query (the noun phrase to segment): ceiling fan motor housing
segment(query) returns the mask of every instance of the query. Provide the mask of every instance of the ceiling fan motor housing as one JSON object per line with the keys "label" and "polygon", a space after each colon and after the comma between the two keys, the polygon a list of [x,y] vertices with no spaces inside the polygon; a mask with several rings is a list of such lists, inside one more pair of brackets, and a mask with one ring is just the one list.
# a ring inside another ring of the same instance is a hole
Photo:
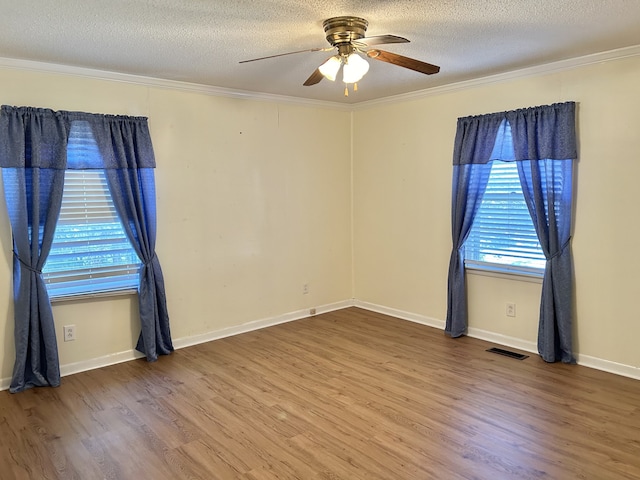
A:
{"label": "ceiling fan motor housing", "polygon": [[[327,19],[323,23],[324,30],[326,34],[326,39],[332,46],[337,47],[340,53],[350,53],[353,49],[350,42],[364,38],[368,25],[368,21],[360,17],[346,16],[340,16]],[[343,52],[341,48],[349,51]]]}

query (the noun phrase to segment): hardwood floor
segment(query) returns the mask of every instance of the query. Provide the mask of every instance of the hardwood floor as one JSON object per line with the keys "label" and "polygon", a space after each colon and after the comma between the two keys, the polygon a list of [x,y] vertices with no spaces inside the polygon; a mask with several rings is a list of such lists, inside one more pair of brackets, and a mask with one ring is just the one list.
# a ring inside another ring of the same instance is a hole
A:
{"label": "hardwood floor", "polygon": [[177,351],[153,364],[140,360],[66,377],[59,388],[36,389],[14,395],[0,391],[0,477],[4,479],[312,479],[640,479],[640,382],[575,365],[547,364],[533,354],[523,362],[484,351],[492,345],[472,338],[449,339],[442,331],[355,308],[351,308]]}

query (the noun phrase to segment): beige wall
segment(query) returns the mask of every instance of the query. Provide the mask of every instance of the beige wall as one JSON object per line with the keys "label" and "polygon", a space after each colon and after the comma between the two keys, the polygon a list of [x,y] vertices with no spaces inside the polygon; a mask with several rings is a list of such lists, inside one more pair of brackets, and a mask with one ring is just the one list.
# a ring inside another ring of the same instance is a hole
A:
{"label": "beige wall", "polygon": [[[148,116],[157,159],[158,225],[157,251],[164,270],[173,339],[183,339],[239,325],[350,299],[352,289],[351,266],[351,113],[343,109],[231,98],[63,75],[0,69],[0,103],[94,112]],[[57,303],[53,307],[59,339],[64,325],[75,324],[78,338],[75,342],[59,342],[62,366],[132,350],[139,331],[136,296],[126,296]],[[0,379],[10,377],[13,365],[13,310],[11,299],[11,235],[4,205],[0,210]],[[309,283],[309,294],[302,295],[302,284]]]}
{"label": "beige wall", "polygon": [[[576,351],[580,356],[640,368],[640,324],[635,302],[640,296],[640,282],[634,277],[640,266],[640,258],[628,254],[640,239],[640,221],[634,187],[640,174],[638,125],[640,58],[627,58],[535,77],[513,80],[348,111],[338,108],[232,98],[120,82],[0,68],[0,103],[97,112],[149,116],[158,165],[156,173],[159,213],[157,250],[165,272],[173,338],[185,339],[352,298],[441,322],[446,318],[446,280],[450,249],[451,154],[457,117],[570,100],[578,102],[580,158],[576,178],[576,210],[573,246],[576,276]],[[68,365],[132,350],[139,330],[134,296],[55,303],[54,310],[59,337],[63,325],[76,324],[78,341],[60,343],[61,364]],[[469,275],[470,329],[529,346],[536,341],[540,284],[493,277]],[[0,379],[10,378],[13,361],[13,309],[11,303],[11,236],[5,209],[0,207],[0,367]],[[506,302],[517,303],[517,318],[505,317]],[[310,284],[310,293],[302,296],[302,283]]]}
{"label": "beige wall", "polygon": [[[640,296],[640,257],[634,253],[640,240],[640,222],[637,180],[640,176],[640,115],[640,58],[636,57],[590,65],[540,76],[501,82],[404,102],[359,109],[354,113],[354,199],[355,297],[362,301],[442,321],[446,318],[446,279],[451,246],[450,207],[452,150],[457,117],[487,113],[570,100],[578,102],[579,161],[577,166],[575,224],[573,244],[576,281],[575,348],[581,359],[593,358],[634,368],[640,367],[640,323],[637,303]],[[536,342],[540,284],[468,274],[470,321],[471,329],[509,338],[517,343],[532,345]],[[506,302],[517,303],[517,318],[505,317]]]}

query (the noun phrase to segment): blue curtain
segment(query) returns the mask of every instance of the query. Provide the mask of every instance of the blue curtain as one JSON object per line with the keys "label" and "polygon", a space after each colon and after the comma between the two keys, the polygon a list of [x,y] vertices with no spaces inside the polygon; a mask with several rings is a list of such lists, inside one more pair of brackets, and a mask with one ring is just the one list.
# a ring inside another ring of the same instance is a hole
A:
{"label": "blue curtain", "polygon": [[546,362],[561,361],[567,363],[575,363],[572,350],[573,274],[573,265],[570,241],[572,218],[573,159],[577,158],[575,135],[575,103],[567,103],[525,110],[509,119],[514,138],[526,138],[527,142],[513,142],[517,157],[528,159],[517,162],[518,170],[524,196],[546,260],[546,266],[543,280],[538,335],[538,352]]}
{"label": "blue curtain", "polygon": [[490,161],[497,134],[503,117],[487,115],[458,119],[457,131],[454,147],[454,156],[451,217],[453,247],[449,263],[448,280],[447,314],[445,328],[445,333],[453,337],[463,336],[467,331],[468,317],[466,287],[464,267],[464,243],[467,238],[487,185],[491,169]]}
{"label": "blue curtain", "polygon": [[128,237],[142,264],[140,275],[140,285],[138,290],[141,331],[136,348],[146,355],[148,361],[156,361],[159,355],[170,354],[174,349],[172,344],[163,273],[155,250],[156,238],[156,198],[154,174],[155,160],[147,119],[143,117],[135,117],[91,114],[78,112],[66,112],[67,121],[85,121],[89,123],[102,157],[100,164],[86,165],[76,168],[104,168],[107,180],[114,204]]}
{"label": "blue curtain", "polygon": [[[150,362],[157,360],[159,354],[169,354],[173,349],[170,333],[163,274],[155,251],[156,231],[156,207],[154,175],[155,159],[146,118],[115,116],[22,107],[2,106],[0,114],[0,160],[6,200],[13,235],[14,253],[14,293],[16,358],[10,391],[15,393],[34,386],[58,386],[60,382],[59,360],[51,305],[41,273],[51,246],[61,206],[65,168],[92,169],[105,169],[113,200],[128,236],[141,261],[139,296],[141,332],[136,348],[145,354]],[[67,165],[67,142],[72,121],[88,121],[100,150],[102,158],[86,157],[76,165]]]}
{"label": "blue curtain", "polygon": [[458,337],[466,334],[468,319],[467,299],[464,266],[464,243],[467,237],[487,186],[492,163],[473,164],[454,165],[453,169],[452,222],[452,234],[453,248],[449,264],[448,283],[448,304],[445,333],[453,337]]}
{"label": "blue curtain", "polygon": [[135,118],[112,117],[104,119],[110,133],[108,145],[99,143],[99,147],[106,153],[106,147],[111,149],[110,159],[119,167],[106,170],[106,176],[116,209],[123,220],[125,231],[142,263],[140,274],[139,303],[141,330],[136,349],[144,353],[149,361],[156,361],[159,354],[170,354],[174,349],[171,338],[168,312],[166,302],[164,279],[160,263],[155,251],[156,235],[156,200],[154,174],[151,162],[155,163],[146,119]]}
{"label": "blue curtain", "polygon": [[168,355],[174,350],[170,333],[169,318],[166,302],[164,279],[160,263],[155,251],[156,233],[156,216],[155,193],[153,170],[146,168],[114,169],[107,170],[107,179],[116,208],[124,222],[125,231],[142,263],[140,274],[139,303],[141,330],[136,349],[144,353],[149,361],[156,361],[159,354]]}
{"label": "blue curtain", "polygon": [[[474,164],[485,164],[492,159],[516,160],[525,198],[544,253],[547,260],[544,278],[540,312],[538,347],[541,357],[547,361],[573,362],[572,347],[572,310],[573,300],[572,259],[570,245],[570,233],[572,218],[572,179],[573,161],[578,157],[575,129],[575,102],[563,103],[459,119],[454,149],[454,185],[460,176],[459,170]],[[467,326],[466,294],[464,283],[464,265],[453,271],[450,265],[447,323],[447,333],[454,336],[463,334]],[[458,231],[465,232],[458,217],[463,216],[464,201],[455,201],[463,187],[454,188],[452,217],[454,254],[460,250],[460,240],[454,233]],[[506,153],[507,158],[501,158],[494,149],[500,125],[505,121],[509,123],[514,151]],[[477,177],[478,186],[469,189],[482,189],[482,176]],[[464,257],[460,253],[458,262]],[[459,277],[452,280],[452,274]],[[464,312],[459,306],[464,305]]]}
{"label": "blue curtain", "polygon": [[15,324],[14,337],[16,354],[10,390],[13,394],[35,386],[58,386],[60,382],[60,371],[54,321],[50,302],[42,275],[42,270],[50,250],[61,205],[66,164],[67,131],[63,118],[51,110],[2,106],[0,113],[0,158],[7,208],[13,236],[13,284]]}

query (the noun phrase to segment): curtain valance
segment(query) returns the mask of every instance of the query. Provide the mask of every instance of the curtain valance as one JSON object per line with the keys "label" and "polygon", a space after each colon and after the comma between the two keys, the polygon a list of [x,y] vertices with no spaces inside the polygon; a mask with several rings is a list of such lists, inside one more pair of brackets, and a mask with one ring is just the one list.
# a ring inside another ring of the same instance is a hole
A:
{"label": "curtain valance", "polygon": [[[7,168],[102,169],[126,169],[155,168],[156,164],[146,117],[111,115],[64,111],[30,107],[16,107],[3,105],[0,111],[0,167]],[[100,152],[102,158],[87,156],[84,162],[66,163],[66,148],[73,121],[85,123],[91,132]],[[30,155],[25,155],[25,145],[19,145],[12,141],[16,136],[11,132],[24,132],[29,132],[33,145],[39,145],[39,149],[32,151]],[[131,151],[127,145],[136,145],[135,149]],[[60,153],[51,156],[52,150]]]}
{"label": "curtain valance", "polygon": [[462,117],[458,119],[454,146],[453,165],[470,164],[485,164],[493,160],[491,155],[500,127],[504,120],[508,121],[514,138],[525,139],[525,142],[514,142],[515,160],[568,160],[577,158],[577,144],[575,130],[575,102],[565,102],[545,106],[541,106],[476,116]]}

